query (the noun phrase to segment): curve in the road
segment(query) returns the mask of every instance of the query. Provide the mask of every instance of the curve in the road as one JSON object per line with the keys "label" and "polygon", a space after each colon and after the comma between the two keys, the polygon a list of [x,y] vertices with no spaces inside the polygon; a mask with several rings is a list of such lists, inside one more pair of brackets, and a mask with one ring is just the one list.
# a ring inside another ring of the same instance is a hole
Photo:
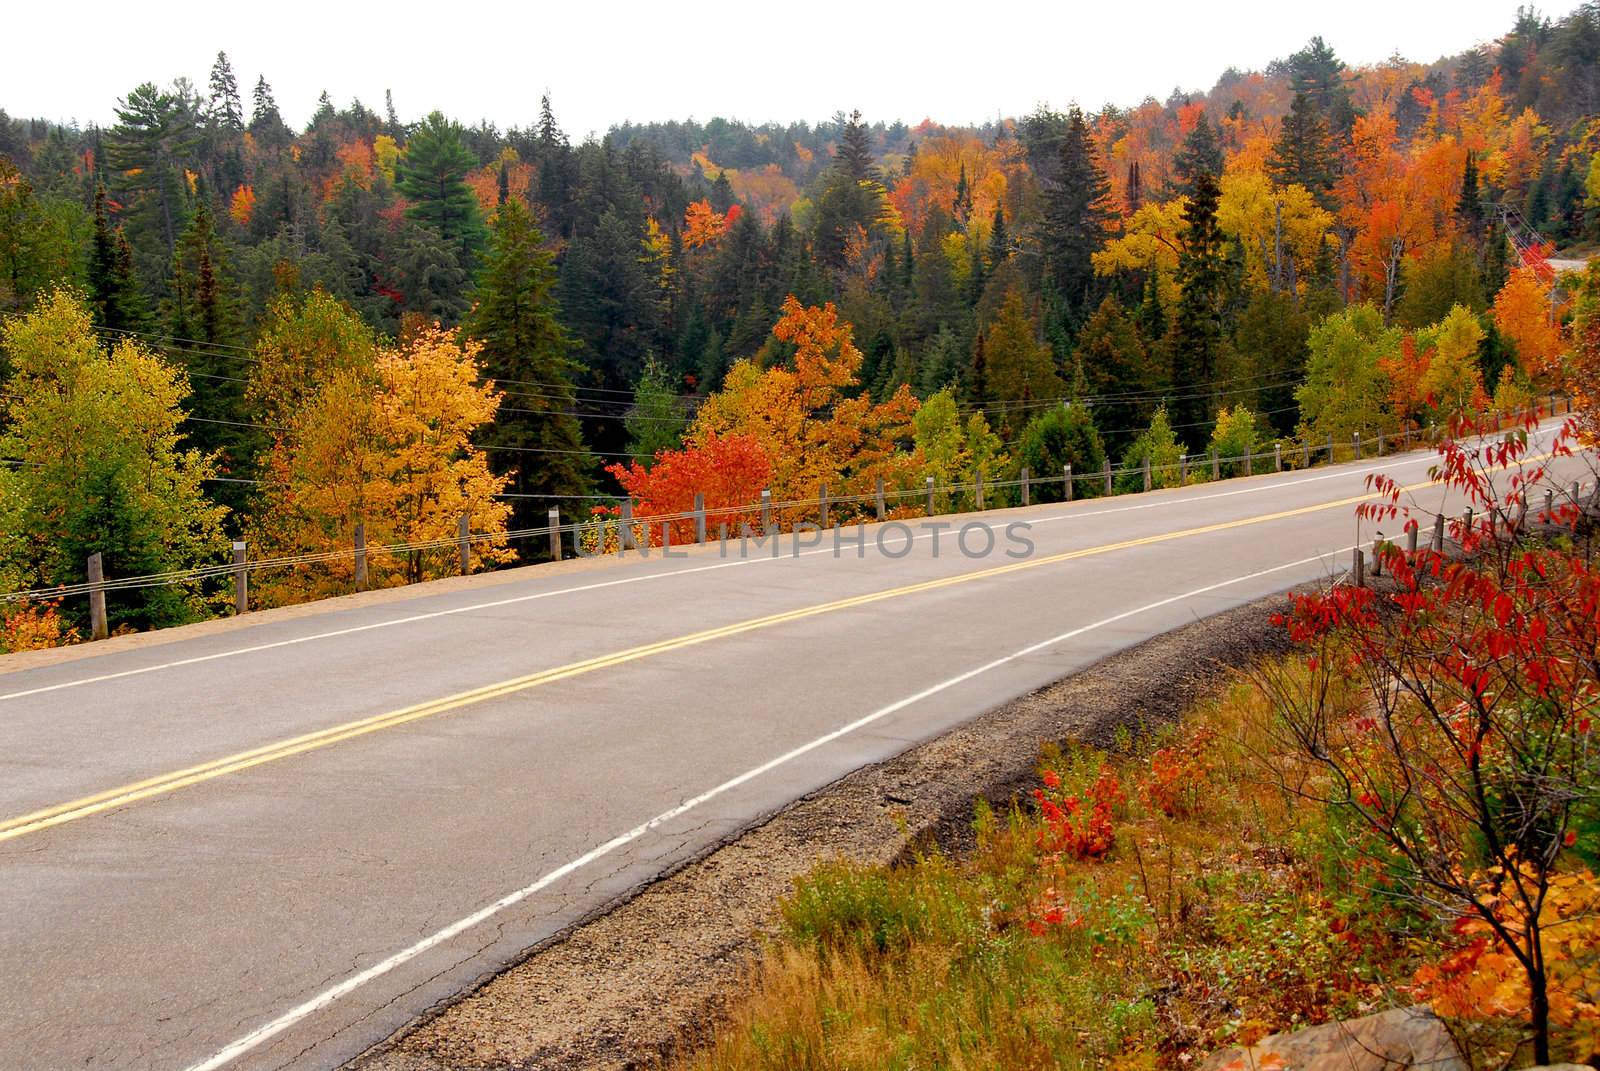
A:
{"label": "curve in the road", "polygon": [[[1370,493],[1316,504],[1098,545],[854,596],[720,626],[563,665],[301,735],[111,789],[0,822],[0,842],[16,838],[337,743],[595,671],[725,638],[842,610],[1082,558],[1275,521],[1369,501],[1376,496]],[[1424,481],[1401,489],[1409,492],[1437,485],[1437,481]]]}

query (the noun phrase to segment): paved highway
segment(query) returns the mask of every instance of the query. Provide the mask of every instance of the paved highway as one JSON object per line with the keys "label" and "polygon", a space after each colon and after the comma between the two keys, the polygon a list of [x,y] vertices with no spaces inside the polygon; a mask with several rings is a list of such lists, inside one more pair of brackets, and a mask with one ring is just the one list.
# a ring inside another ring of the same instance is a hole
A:
{"label": "paved highway", "polygon": [[723,558],[714,544],[666,561],[658,555],[544,567],[411,589],[402,597],[335,600],[310,613],[266,612],[227,628],[175,630],[155,643],[106,642],[84,658],[0,660],[0,787],[0,1067],[333,1067],[531,945],[683,858],[863,764],[886,758],[971,716],[1171,627],[1344,568],[1361,532],[1352,513],[1371,471],[1393,474],[1429,509],[1443,502],[1426,478],[1432,455],[1412,455],[1130,497],[986,512],[988,523],[1028,522],[1033,554],[1016,560],[1003,534],[987,558],[963,557],[950,533],[892,531],[836,558],[830,539],[794,557]]}

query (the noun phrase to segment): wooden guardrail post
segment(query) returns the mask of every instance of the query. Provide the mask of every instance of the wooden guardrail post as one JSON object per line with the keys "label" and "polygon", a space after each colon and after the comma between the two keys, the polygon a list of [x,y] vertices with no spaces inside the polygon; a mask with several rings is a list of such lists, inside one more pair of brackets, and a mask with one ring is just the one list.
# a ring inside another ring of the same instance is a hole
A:
{"label": "wooden guardrail post", "polygon": [[1419,524],[1413,519],[1407,525],[1407,552],[1408,556],[1414,557],[1418,548]]}
{"label": "wooden guardrail post", "polygon": [[1072,501],[1073,483],[1072,464],[1066,463],[1063,469],[1063,476],[1064,484],[1063,501],[1068,502]]}
{"label": "wooden guardrail post", "polygon": [[878,477],[875,482],[875,495],[876,517],[881,521],[886,518],[887,510],[883,477]]}
{"label": "wooden guardrail post", "polygon": [[1377,433],[1376,437],[1377,451],[1377,456],[1382,458],[1385,454],[1385,449],[1384,434],[1380,429]]}
{"label": "wooden guardrail post", "polygon": [[1552,522],[1553,518],[1553,513],[1554,491],[1551,489],[1546,489],[1544,493],[1544,522],[1547,524]]}
{"label": "wooden guardrail post", "polygon": [[457,537],[460,575],[467,576],[471,571],[470,516],[464,513],[458,519],[458,528]]}
{"label": "wooden guardrail post", "polygon": [[1148,493],[1152,488],[1152,481],[1150,456],[1146,454],[1143,459],[1142,467],[1143,485],[1143,490]]}
{"label": "wooden guardrail post", "polygon": [[548,519],[548,533],[550,549],[552,560],[558,562],[562,560],[562,553],[560,537],[560,521],[559,508],[550,508],[547,515]]}
{"label": "wooden guardrail post", "polygon": [[1383,542],[1383,537],[1380,531],[1372,541],[1372,564],[1371,575],[1376,578],[1382,575],[1382,557],[1381,550]]}
{"label": "wooden guardrail post", "polygon": [[981,511],[985,510],[983,476],[982,469],[975,471],[975,490],[976,510]]}
{"label": "wooden guardrail post", "polygon": [[1020,471],[1021,504],[1024,506],[1030,505],[1030,474],[1027,466],[1023,466]]}
{"label": "wooden guardrail post", "polygon": [[91,629],[91,640],[100,640],[108,638],[109,633],[102,556],[100,552],[94,552],[88,556],[86,568],[88,582],[90,586],[89,594]]}
{"label": "wooden guardrail post", "polygon": [[368,583],[368,557],[364,522],[358,521],[354,528],[354,583],[357,591],[364,591]]}
{"label": "wooden guardrail post", "polygon": [[695,537],[697,543],[705,543],[707,539],[707,524],[704,493],[695,493],[693,506]]}
{"label": "wooden guardrail post", "polygon": [[1442,553],[1444,548],[1445,518],[1441,512],[1435,515],[1432,538],[1432,548],[1435,553]]}
{"label": "wooden guardrail post", "polygon": [[935,482],[934,477],[930,476],[925,478],[926,515],[930,517],[934,515],[935,509],[935,500],[934,496],[935,488]]}
{"label": "wooden guardrail post", "polygon": [[1109,456],[1104,459],[1104,483],[1106,496],[1111,496],[1113,493],[1112,472],[1112,468]]}
{"label": "wooden guardrail post", "polygon": [[763,535],[772,532],[772,504],[771,489],[763,488],[760,493],[761,522]]}
{"label": "wooden guardrail post", "polygon": [[1274,441],[1274,472],[1282,472],[1282,464],[1281,443]]}
{"label": "wooden guardrail post", "polygon": [[1214,445],[1209,451],[1213,481],[1220,480],[1220,452]]}
{"label": "wooden guardrail post", "polygon": [[1364,555],[1361,547],[1355,547],[1353,553],[1351,576],[1353,586],[1359,588],[1365,586],[1364,563]]}
{"label": "wooden guardrail post", "polygon": [[1180,453],[1179,462],[1179,486],[1187,486],[1188,482],[1188,466],[1189,456],[1185,453]]}
{"label": "wooden guardrail post", "polygon": [[829,517],[829,489],[827,483],[823,482],[820,486],[819,493],[819,527],[824,530],[830,528]]}
{"label": "wooden guardrail post", "polygon": [[1360,460],[1362,456],[1361,439],[1360,431],[1357,431],[1352,433],[1352,441],[1354,456],[1356,460]]}
{"label": "wooden guardrail post", "polygon": [[620,502],[618,534],[618,550],[619,554],[624,552],[631,547],[637,549],[638,545],[634,530],[633,514],[631,498],[625,498]]}
{"label": "wooden guardrail post", "polygon": [[232,546],[232,562],[234,566],[235,608],[236,614],[245,614],[248,610],[248,572],[246,566],[247,545],[245,541],[233,541]]}

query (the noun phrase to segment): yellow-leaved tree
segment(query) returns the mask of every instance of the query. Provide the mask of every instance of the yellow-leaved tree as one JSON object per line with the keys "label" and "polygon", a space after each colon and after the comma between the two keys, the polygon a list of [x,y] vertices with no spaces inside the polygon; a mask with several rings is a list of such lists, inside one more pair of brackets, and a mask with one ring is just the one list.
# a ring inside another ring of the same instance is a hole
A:
{"label": "yellow-leaved tree", "polygon": [[[508,478],[491,473],[484,453],[470,442],[475,430],[493,420],[502,396],[479,378],[478,342],[458,340],[435,324],[417,331],[399,345],[380,347],[370,366],[341,368],[330,374],[279,434],[266,462],[268,489],[252,524],[252,538],[267,556],[306,555],[347,551],[354,545],[355,525],[363,522],[370,553],[370,581],[375,587],[450,575],[459,568],[453,541],[461,515],[470,518],[472,566],[504,562],[516,557],[505,538],[509,504],[495,497],[503,492]],[[266,601],[281,602],[348,589],[353,579],[354,557],[341,554],[331,560],[262,574],[261,590]],[[411,548],[390,554],[380,548],[398,545]]]}

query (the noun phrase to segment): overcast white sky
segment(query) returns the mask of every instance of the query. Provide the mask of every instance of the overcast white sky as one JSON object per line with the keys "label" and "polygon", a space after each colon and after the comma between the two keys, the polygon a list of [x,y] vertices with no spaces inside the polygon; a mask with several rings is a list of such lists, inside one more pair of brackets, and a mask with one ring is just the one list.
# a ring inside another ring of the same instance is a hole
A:
{"label": "overcast white sky", "polygon": [[[792,0],[779,4],[624,2],[427,3],[278,0],[193,4],[16,0],[0,18],[6,37],[0,69],[0,105],[14,116],[108,123],[116,98],[144,80],[164,84],[182,74],[203,86],[217,49],[228,51],[249,109],[249,89],[264,72],[288,121],[299,128],[325,88],[341,108],[354,96],[379,111],[388,87],[404,120],[438,108],[466,122],[486,117],[503,128],[532,122],[542,90],[551,91],[558,119],[575,140],[617,122],[721,115],[752,120],[819,120],[858,107],[871,119],[963,123],[1030,111],[1037,103],[1134,104],[1148,94],[1163,100],[1173,88],[1204,89],[1229,65],[1251,70],[1292,52],[1320,32],[1349,64],[1381,60],[1395,52],[1424,62],[1503,34],[1513,22],[1517,0],[1278,2],[1043,2],[887,3]],[[1553,18],[1573,9],[1572,0],[1543,7]]]}

